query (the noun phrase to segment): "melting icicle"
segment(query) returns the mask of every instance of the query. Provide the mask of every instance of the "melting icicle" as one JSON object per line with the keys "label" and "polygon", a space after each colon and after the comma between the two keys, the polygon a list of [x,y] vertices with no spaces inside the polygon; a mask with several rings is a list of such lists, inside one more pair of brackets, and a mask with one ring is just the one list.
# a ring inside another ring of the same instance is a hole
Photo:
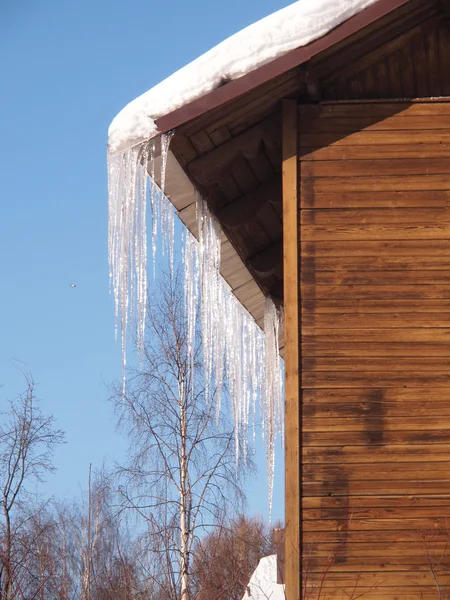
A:
{"label": "melting icicle", "polygon": [[199,234],[199,257],[201,272],[201,305],[204,367],[207,385],[215,382],[220,404],[221,388],[225,371],[229,386],[235,429],[236,462],[239,458],[239,450],[241,446],[246,460],[246,444],[241,441],[247,439],[250,413],[254,424],[257,401],[259,404],[266,449],[270,505],[272,496],[275,458],[275,442],[277,435],[283,432],[283,417],[281,363],[279,355],[279,334],[280,314],[272,300],[266,299],[264,335],[254,320],[242,306],[220,275],[220,228],[205,202],[198,196],[196,208]]}
{"label": "melting icicle", "polygon": [[279,351],[279,335],[280,315],[274,303],[270,298],[266,298],[265,303],[264,329],[265,333],[265,355],[266,369],[264,401],[265,405],[266,451],[269,492],[269,515],[271,511],[271,503],[273,492],[273,486],[275,462],[275,443],[277,435],[282,432],[283,428],[282,387],[281,370]]}
{"label": "melting icicle", "polygon": [[143,334],[145,326],[146,295],[147,291],[146,262],[147,251],[146,238],[147,167],[148,157],[148,145],[144,144],[126,151],[121,155],[108,157],[109,196],[108,200],[109,222],[108,238],[109,248],[110,285],[115,301],[116,331],[120,328],[122,355],[122,378],[124,384],[127,352],[127,334],[129,322],[134,320],[137,325],[136,333],[137,347],[141,351],[143,347]]}
{"label": "melting icicle", "polygon": [[[220,274],[221,228],[204,201],[198,196],[196,205],[199,241],[186,231],[183,251],[185,306],[187,318],[187,345],[189,360],[193,366],[199,307],[205,382],[207,395],[215,389],[217,417],[220,413],[222,390],[226,378],[228,386],[235,426],[236,462],[246,458],[250,421],[255,435],[255,422],[258,406],[266,448],[270,508],[272,495],[276,436],[283,431],[282,384],[281,367],[278,349],[278,334],[281,315],[271,300],[267,300],[265,306],[265,334],[238,300]],[[156,182],[156,149],[153,140],[118,155],[108,157],[109,213],[108,241],[109,245],[110,288],[114,296],[116,321],[116,336],[120,328],[122,355],[123,386],[125,386],[125,376],[128,327],[134,323],[138,350],[143,350],[147,296],[147,199],[149,195],[152,220],[151,241],[154,275],[157,245],[160,240],[163,253],[168,255],[173,273],[174,208],[164,193],[168,149],[172,133],[161,137],[161,157],[160,188]],[[147,177],[150,171],[150,187]]]}

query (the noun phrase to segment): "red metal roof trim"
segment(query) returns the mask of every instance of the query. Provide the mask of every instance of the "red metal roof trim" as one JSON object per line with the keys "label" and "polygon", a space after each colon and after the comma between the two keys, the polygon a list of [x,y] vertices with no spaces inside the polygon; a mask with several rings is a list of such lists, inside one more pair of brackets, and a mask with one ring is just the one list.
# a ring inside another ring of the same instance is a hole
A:
{"label": "red metal roof trim", "polygon": [[349,19],[321,38],[305,46],[298,48],[227,84],[195,100],[156,120],[156,125],[161,133],[165,133],[214,109],[219,107],[232,100],[306,62],[323,51],[328,49],[350,36],[409,2],[411,0],[380,0]]}

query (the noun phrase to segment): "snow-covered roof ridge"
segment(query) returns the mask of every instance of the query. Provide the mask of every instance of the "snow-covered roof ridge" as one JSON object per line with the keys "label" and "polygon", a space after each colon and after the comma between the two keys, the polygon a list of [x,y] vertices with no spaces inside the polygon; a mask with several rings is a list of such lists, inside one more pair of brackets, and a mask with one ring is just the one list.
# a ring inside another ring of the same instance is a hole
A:
{"label": "snow-covered roof ridge", "polygon": [[109,127],[109,153],[122,152],[143,142],[159,134],[155,121],[159,118],[207,94],[221,85],[224,80],[231,81],[243,76],[281,56],[297,48],[305,46],[323,36],[342,23],[379,0],[300,0],[264,18],[233,35],[128,104],[115,118]]}

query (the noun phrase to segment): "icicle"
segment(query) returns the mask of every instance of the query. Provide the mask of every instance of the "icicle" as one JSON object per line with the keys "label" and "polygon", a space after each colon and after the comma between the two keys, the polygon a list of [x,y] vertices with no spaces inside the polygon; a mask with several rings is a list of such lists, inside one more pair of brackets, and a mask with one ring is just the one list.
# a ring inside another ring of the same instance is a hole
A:
{"label": "icicle", "polygon": [[277,435],[283,432],[282,388],[281,367],[278,344],[280,314],[271,299],[267,299],[265,305],[265,333],[263,334],[257,324],[236,298],[220,275],[220,228],[205,202],[198,196],[196,206],[199,235],[199,257],[201,273],[201,309],[204,369],[206,385],[210,387],[215,381],[219,405],[224,372],[229,386],[235,429],[236,462],[240,459],[240,447],[245,461],[247,444],[241,441],[248,439],[249,418],[251,412],[253,428],[258,402],[266,450],[270,506],[272,497],[275,455],[275,442]]}
{"label": "icicle", "polygon": [[150,167],[151,187],[150,197],[152,224],[152,245],[153,279],[156,279],[156,249],[158,226],[158,217],[156,205],[156,190],[157,192],[155,181],[155,140],[151,142],[149,163]]}
{"label": "icicle", "polygon": [[193,370],[194,364],[195,340],[197,325],[197,317],[199,294],[199,279],[200,275],[199,262],[198,243],[191,233],[186,230],[185,234],[183,258],[184,268],[184,286],[185,308],[187,323],[187,354],[188,362]]}
{"label": "icicle", "polygon": [[[189,232],[185,233],[183,251],[185,307],[187,322],[187,350],[189,363],[194,367],[195,339],[197,327],[201,324],[204,373],[207,399],[215,393],[217,419],[220,413],[223,385],[227,381],[235,427],[236,465],[241,459],[246,461],[249,429],[251,423],[253,443],[255,438],[255,421],[258,410],[262,425],[262,432],[266,447],[270,508],[272,495],[275,458],[275,440],[278,434],[283,434],[282,384],[281,365],[278,349],[278,337],[281,315],[271,300],[265,300],[264,334],[253,318],[242,306],[220,274],[221,252],[221,229],[204,200],[198,196],[196,202],[198,242]],[[161,136],[161,159],[160,188],[155,182],[155,167],[156,153],[155,142],[151,141],[126,151],[122,155],[108,156],[109,212],[108,242],[109,246],[110,289],[114,296],[117,337],[119,328],[122,351],[122,368],[124,392],[128,329],[131,323],[135,326],[138,351],[143,351],[147,294],[147,199],[149,195],[152,220],[151,241],[154,276],[158,242],[169,259],[172,274],[174,251],[174,208],[164,193],[169,143],[173,133]],[[150,187],[147,178],[148,169],[150,173]],[[197,316],[200,308],[200,324]]]}
{"label": "icicle", "polygon": [[149,146],[145,144],[128,150],[119,156],[108,157],[109,198],[108,202],[109,218],[109,229],[108,234],[111,289],[114,295],[116,323],[116,334],[120,326],[122,357],[122,378],[124,387],[127,349],[127,335],[129,322],[135,320],[136,324],[141,324],[136,328],[138,349],[142,349],[147,284],[146,275],[146,196],[147,192],[146,173]]}
{"label": "icicle", "polygon": [[163,237],[162,244],[163,254],[167,254],[169,258],[169,267],[171,278],[173,274],[174,248],[174,208],[172,204],[164,194],[165,190],[166,173],[168,153],[170,142],[173,136],[174,132],[172,131],[161,135],[161,161],[160,188],[161,192],[160,197],[161,228]]}
{"label": "icicle", "polygon": [[275,305],[270,298],[266,298],[265,303],[264,329],[265,333],[265,358],[266,366],[265,389],[264,397],[265,399],[265,428],[267,469],[269,492],[269,514],[271,511],[271,503],[273,488],[273,484],[275,460],[275,441],[277,436],[283,429],[283,413],[281,401],[282,395],[282,388],[281,371],[279,351],[279,325],[280,321],[279,314]]}

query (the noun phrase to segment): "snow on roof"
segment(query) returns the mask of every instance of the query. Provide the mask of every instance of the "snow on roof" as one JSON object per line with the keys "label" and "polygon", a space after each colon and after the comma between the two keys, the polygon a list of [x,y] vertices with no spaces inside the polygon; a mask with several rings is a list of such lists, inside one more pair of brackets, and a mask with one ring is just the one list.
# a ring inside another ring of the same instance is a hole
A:
{"label": "snow on roof", "polygon": [[298,0],[297,2],[266,17],[235,34],[128,104],[115,118],[109,127],[109,153],[123,152],[159,134],[155,121],[159,118],[207,94],[227,81],[234,80],[249,73],[296,48],[304,46],[323,36],[348,19],[376,2],[378,0]]}
{"label": "snow on roof", "polygon": [[249,584],[242,600],[285,600],[285,594],[284,585],[277,583],[277,555],[271,555],[261,559],[256,569],[251,577]]}

